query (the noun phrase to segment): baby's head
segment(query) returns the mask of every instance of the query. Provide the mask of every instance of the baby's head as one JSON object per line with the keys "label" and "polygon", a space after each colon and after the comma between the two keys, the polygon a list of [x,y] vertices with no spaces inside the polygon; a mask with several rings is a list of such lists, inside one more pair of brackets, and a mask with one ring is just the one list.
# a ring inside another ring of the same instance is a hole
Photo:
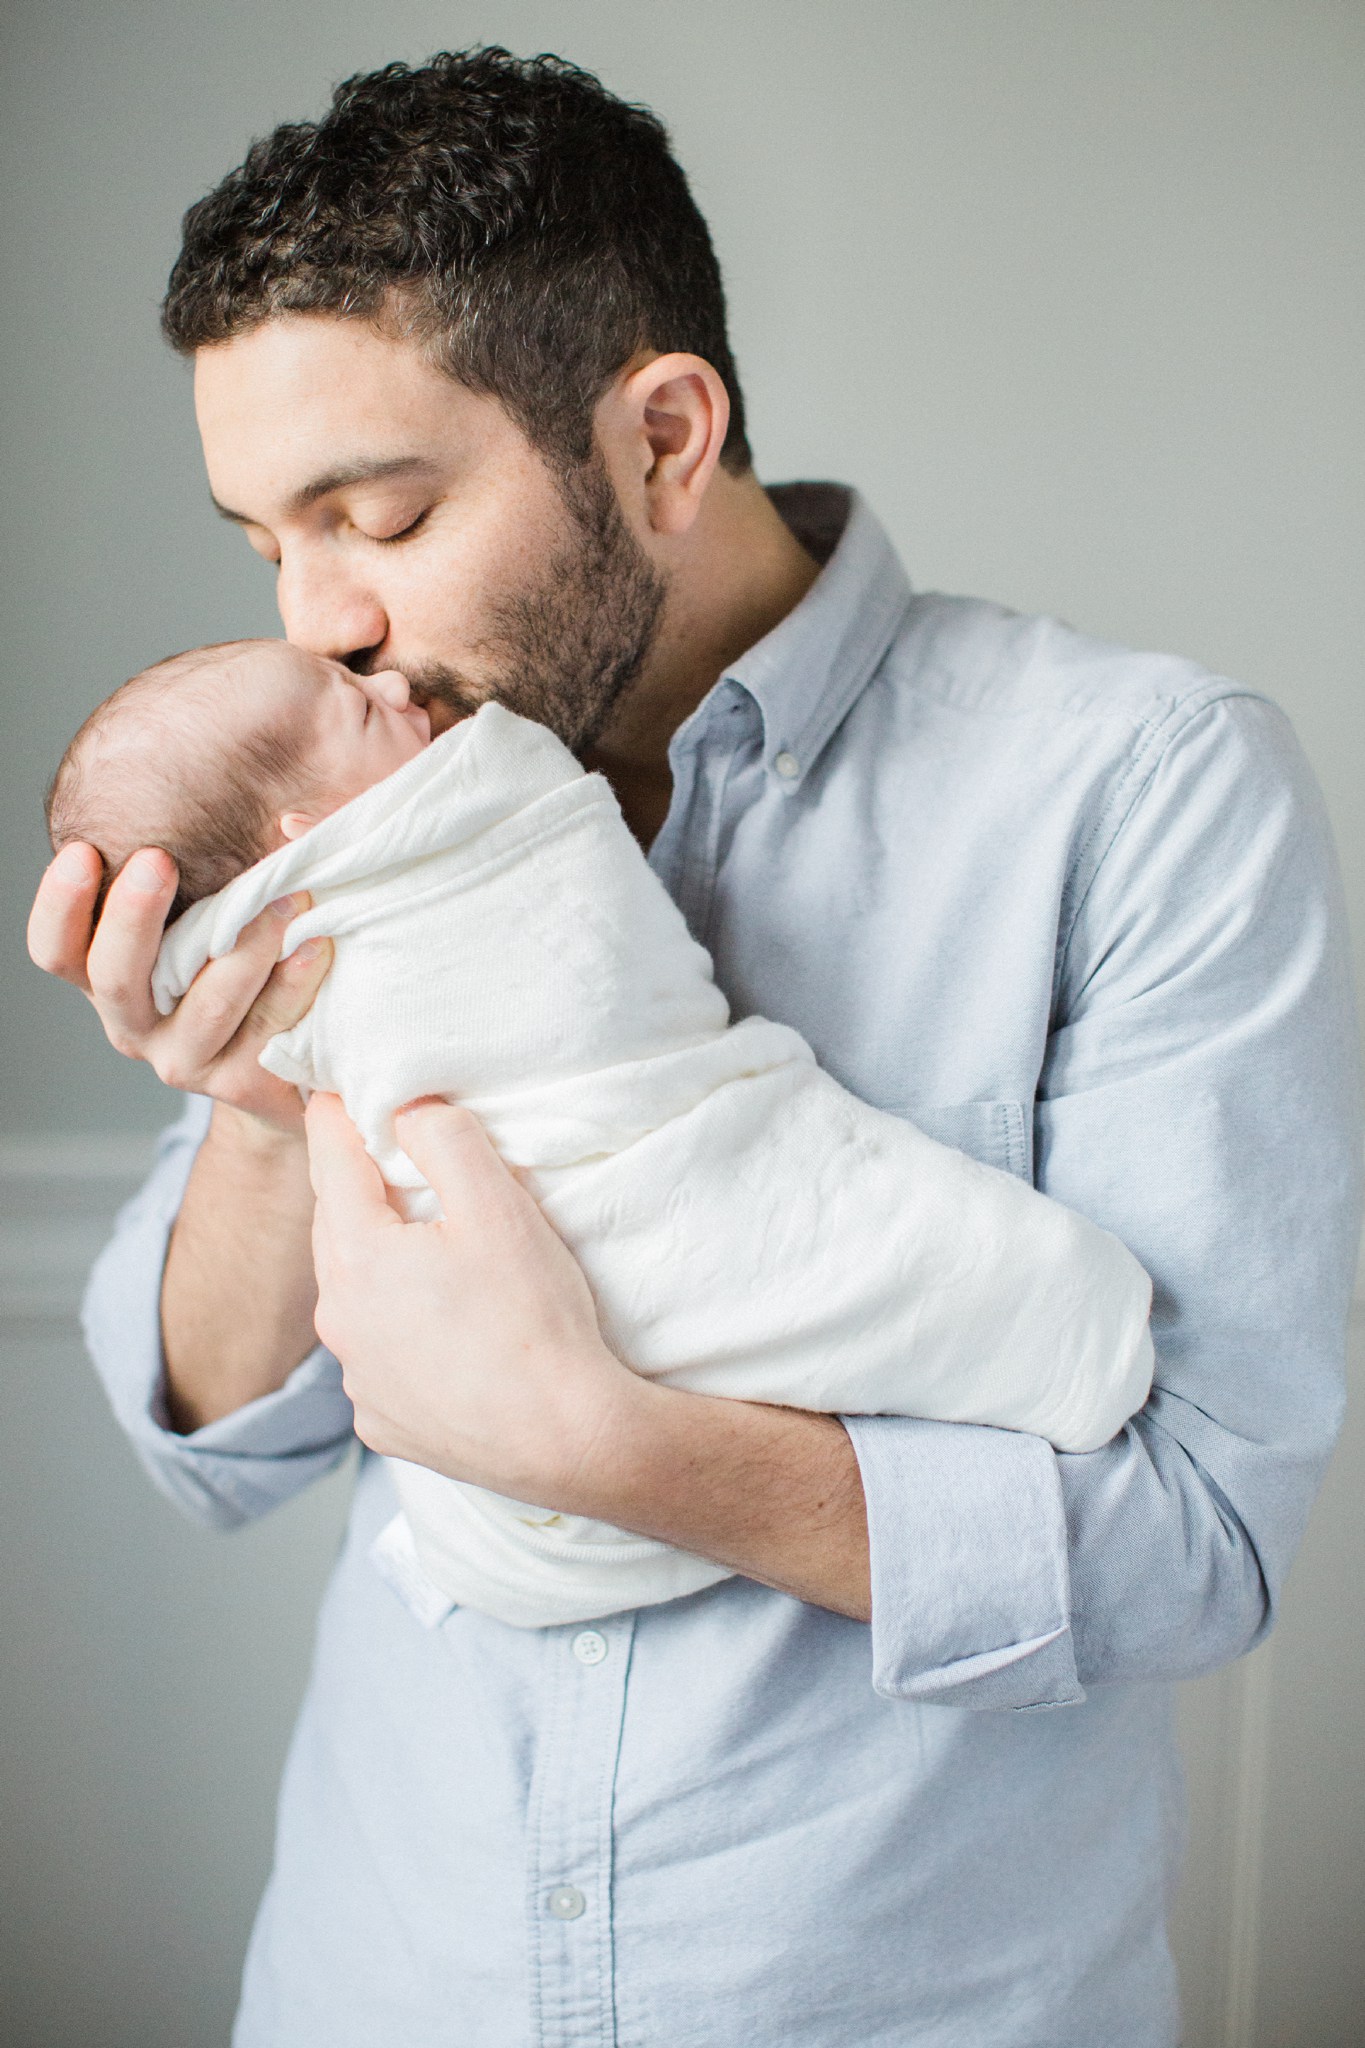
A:
{"label": "baby's head", "polygon": [[159,846],[175,861],[180,880],[172,918],[388,775],[421,750],[431,739],[427,714],[410,703],[407,681],[395,671],[359,678],[339,664],[273,640],[246,640],[202,648],[168,658],[131,679],[91,713],[66,750],[46,800],[53,850],[76,839],[95,845],[105,863],[104,887],[140,847]]}

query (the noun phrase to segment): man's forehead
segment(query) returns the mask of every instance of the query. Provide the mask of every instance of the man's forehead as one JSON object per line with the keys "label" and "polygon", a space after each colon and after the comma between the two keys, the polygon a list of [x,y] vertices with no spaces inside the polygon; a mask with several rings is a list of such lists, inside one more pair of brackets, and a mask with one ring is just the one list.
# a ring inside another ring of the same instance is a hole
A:
{"label": "man's forehead", "polygon": [[285,313],[266,318],[223,341],[205,344],[194,352],[196,392],[207,394],[212,402],[236,402],[249,391],[264,403],[273,397],[294,402],[325,397],[330,390],[343,390],[348,403],[373,404],[377,398],[409,402],[418,391],[436,392],[450,383],[415,338],[383,329],[370,320],[342,315]]}
{"label": "man's forehead", "polygon": [[244,484],[307,503],[333,489],[424,463],[434,470],[445,451],[487,430],[489,401],[447,376],[411,340],[382,333],[364,321],[328,316],[281,316],[223,343],[205,346],[195,356],[195,406],[214,493],[230,512],[239,508]]}

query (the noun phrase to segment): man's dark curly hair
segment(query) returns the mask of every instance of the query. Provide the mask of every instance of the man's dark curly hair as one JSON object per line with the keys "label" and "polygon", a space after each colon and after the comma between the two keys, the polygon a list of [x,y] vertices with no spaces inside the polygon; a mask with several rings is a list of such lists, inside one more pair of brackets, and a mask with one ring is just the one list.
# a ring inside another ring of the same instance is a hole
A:
{"label": "man's dark curly hair", "polygon": [[373,320],[422,342],[442,369],[465,386],[497,397],[535,445],[561,465],[582,463],[592,451],[592,411],[614,376],[640,349],[693,352],[709,361],[726,384],[732,408],[722,460],[736,474],[750,467],[741,392],[727,337],[721,276],[709,234],[657,117],[612,95],[594,76],[551,54],[521,59],[496,46],[438,55],[418,68],[396,63],[342,82],[322,120],[281,126],[252,146],[242,164],[188,212],[162,312],[163,332],[182,355],[236,337],[280,313],[326,313]]}

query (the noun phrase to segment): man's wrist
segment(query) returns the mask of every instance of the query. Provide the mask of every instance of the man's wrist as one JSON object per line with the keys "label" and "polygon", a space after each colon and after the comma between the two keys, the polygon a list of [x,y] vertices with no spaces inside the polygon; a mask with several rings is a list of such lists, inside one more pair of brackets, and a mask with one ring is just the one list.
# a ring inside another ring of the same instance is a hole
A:
{"label": "man's wrist", "polygon": [[556,1505],[565,1512],[628,1527],[622,1517],[658,1509],[661,1478],[666,1474],[675,1420],[674,1404],[688,1398],[641,1376],[618,1362],[618,1371],[607,1379],[599,1408],[574,1433],[564,1471],[556,1489]]}
{"label": "man's wrist", "polygon": [[306,1154],[306,1142],[301,1113],[297,1125],[277,1123],[231,1104],[215,1100],[210,1123],[209,1140],[218,1151],[265,1165],[277,1160],[293,1160]]}
{"label": "man's wrist", "polygon": [[855,1453],[845,1428],[834,1416],[676,1390],[627,1372],[627,1384],[616,1387],[597,1427],[587,1435],[561,1504],[565,1512],[579,1513],[715,1560],[750,1578],[863,1621],[870,1616],[870,1562],[865,1501]]}

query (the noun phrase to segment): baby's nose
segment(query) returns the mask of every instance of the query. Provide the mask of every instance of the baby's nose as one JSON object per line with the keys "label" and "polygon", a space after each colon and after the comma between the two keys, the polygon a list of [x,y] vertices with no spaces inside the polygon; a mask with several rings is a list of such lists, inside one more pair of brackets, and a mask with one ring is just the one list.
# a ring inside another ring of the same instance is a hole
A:
{"label": "baby's nose", "polygon": [[381,672],[368,679],[370,688],[394,709],[404,709],[410,701],[410,687],[407,679],[399,670]]}

